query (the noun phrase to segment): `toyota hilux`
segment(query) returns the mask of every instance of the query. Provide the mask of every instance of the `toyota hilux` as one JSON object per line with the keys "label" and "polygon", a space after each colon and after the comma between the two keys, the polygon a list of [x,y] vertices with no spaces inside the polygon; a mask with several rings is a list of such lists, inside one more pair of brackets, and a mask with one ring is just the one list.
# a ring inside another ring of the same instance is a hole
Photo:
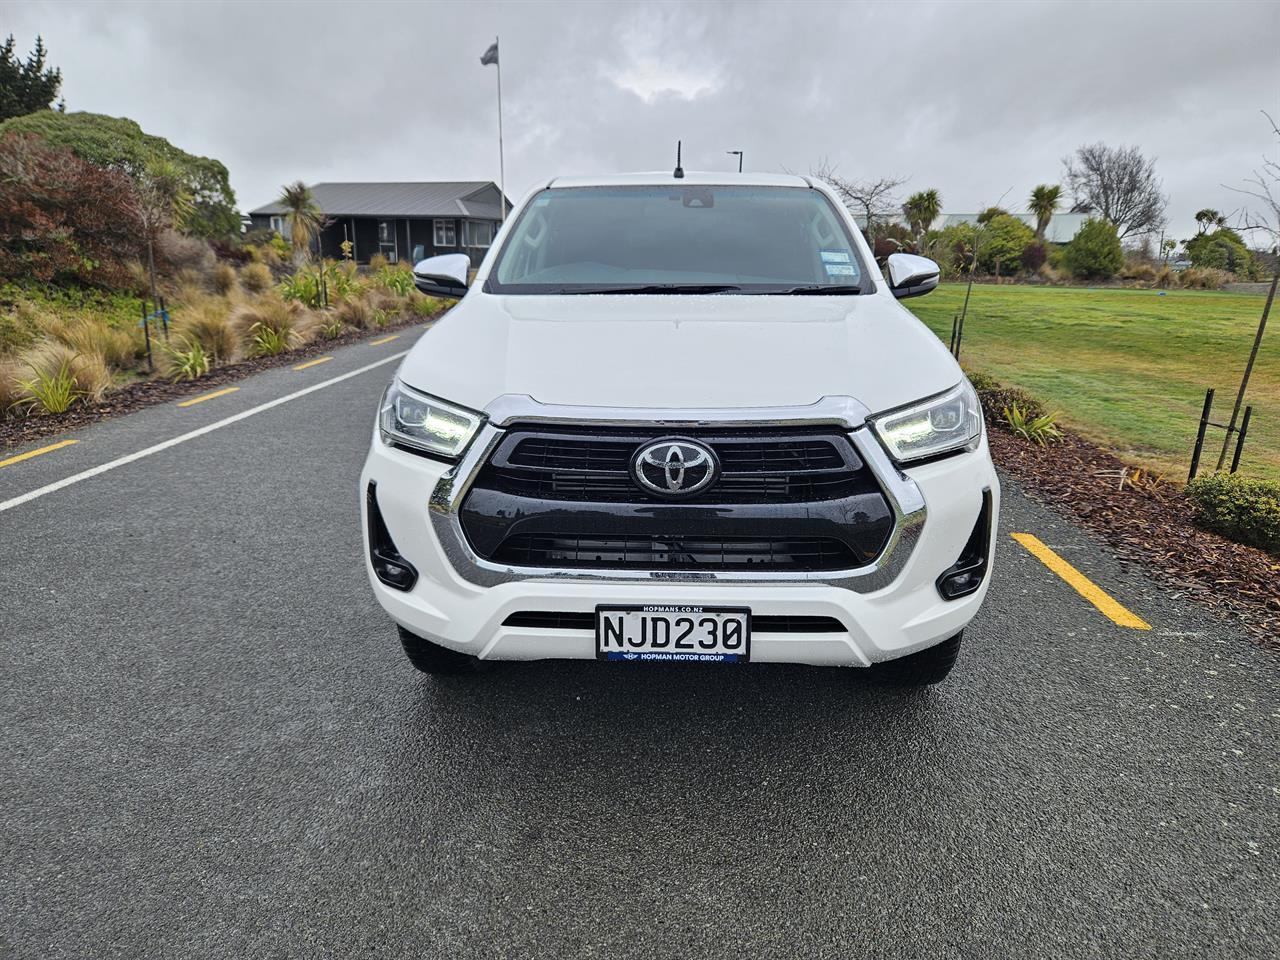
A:
{"label": "toyota hilux", "polygon": [[630,662],[782,662],[867,668],[892,683],[928,684],[946,677],[989,585],[1000,494],[976,393],[943,343],[897,301],[928,293],[938,284],[939,267],[924,257],[899,252],[879,266],[853,218],[826,183],[792,175],[664,173],[552,180],[517,204],[474,274],[464,253],[433,256],[413,266],[419,290],[459,301],[409,350],[382,398],[360,484],[367,572],[378,601],[396,624],[409,661],[429,674],[473,671],[487,661],[574,657]]}

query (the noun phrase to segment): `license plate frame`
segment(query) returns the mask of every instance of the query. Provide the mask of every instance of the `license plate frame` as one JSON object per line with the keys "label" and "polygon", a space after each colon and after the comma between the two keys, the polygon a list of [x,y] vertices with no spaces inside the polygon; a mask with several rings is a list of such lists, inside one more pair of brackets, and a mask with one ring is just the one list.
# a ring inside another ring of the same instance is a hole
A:
{"label": "license plate frame", "polygon": [[[684,604],[598,604],[595,609],[595,642],[597,659],[607,661],[648,662],[750,663],[751,608],[738,606]],[[724,647],[726,630],[724,624],[739,624],[740,647]],[[715,622],[715,648],[705,646],[710,629],[704,622],[709,619]],[[683,619],[693,620],[693,629],[677,638],[675,631],[684,631]],[[641,647],[633,644],[641,624],[645,624]],[[658,637],[658,624],[666,620],[665,636]],[[626,636],[629,621],[632,625],[631,640]],[[622,621],[610,620],[621,613]],[[653,624],[654,634],[650,634],[648,624]],[[685,642],[685,646],[677,646],[677,640]],[[655,645],[660,638],[664,643]]]}

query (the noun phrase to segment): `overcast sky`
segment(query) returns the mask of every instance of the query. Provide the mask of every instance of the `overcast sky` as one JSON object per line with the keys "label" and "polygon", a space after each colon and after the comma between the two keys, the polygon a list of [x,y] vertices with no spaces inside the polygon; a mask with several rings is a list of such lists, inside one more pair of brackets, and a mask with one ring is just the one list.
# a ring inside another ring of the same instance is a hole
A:
{"label": "overcast sky", "polygon": [[725,150],[744,149],[749,170],[806,172],[825,157],[849,177],[909,176],[908,189],[939,188],[946,212],[972,212],[1008,193],[1003,206],[1021,211],[1032,185],[1061,180],[1061,159],[1082,143],[1136,144],[1155,157],[1168,194],[1174,236],[1188,235],[1197,208],[1238,209],[1243,201],[1221,185],[1239,183],[1274,145],[1259,109],[1280,115],[1280,2],[731,3],[644,4],[572,2],[465,3],[237,2],[72,3],[0,0],[0,24],[25,52],[40,32],[63,75],[67,108],[130,117],[188,151],[218,158],[228,166],[242,211],[272,201],[285,181],[497,179],[495,71],[478,60],[496,33],[501,35],[508,193],[515,197],[553,175],[672,167],[674,141],[684,139],[686,168],[728,170],[737,165]]}

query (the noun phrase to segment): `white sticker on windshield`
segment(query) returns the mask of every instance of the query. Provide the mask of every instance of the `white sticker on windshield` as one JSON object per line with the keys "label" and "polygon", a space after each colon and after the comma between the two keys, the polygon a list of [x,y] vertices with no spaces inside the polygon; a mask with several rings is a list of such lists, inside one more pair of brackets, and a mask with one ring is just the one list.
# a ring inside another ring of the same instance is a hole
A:
{"label": "white sticker on windshield", "polygon": [[848,264],[825,263],[825,269],[828,276],[854,276],[856,271],[853,266]]}
{"label": "white sticker on windshield", "polygon": [[821,250],[820,255],[823,262],[828,264],[839,263],[847,264],[851,262],[851,258],[849,252],[836,250]]}

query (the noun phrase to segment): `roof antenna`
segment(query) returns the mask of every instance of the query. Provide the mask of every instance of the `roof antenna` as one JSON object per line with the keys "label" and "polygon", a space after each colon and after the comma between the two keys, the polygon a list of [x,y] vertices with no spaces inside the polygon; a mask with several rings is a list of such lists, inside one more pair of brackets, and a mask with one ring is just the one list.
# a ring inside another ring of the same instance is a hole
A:
{"label": "roof antenna", "polygon": [[681,141],[677,140],[677,163],[673,175],[677,179],[684,179],[684,172],[681,163]]}

